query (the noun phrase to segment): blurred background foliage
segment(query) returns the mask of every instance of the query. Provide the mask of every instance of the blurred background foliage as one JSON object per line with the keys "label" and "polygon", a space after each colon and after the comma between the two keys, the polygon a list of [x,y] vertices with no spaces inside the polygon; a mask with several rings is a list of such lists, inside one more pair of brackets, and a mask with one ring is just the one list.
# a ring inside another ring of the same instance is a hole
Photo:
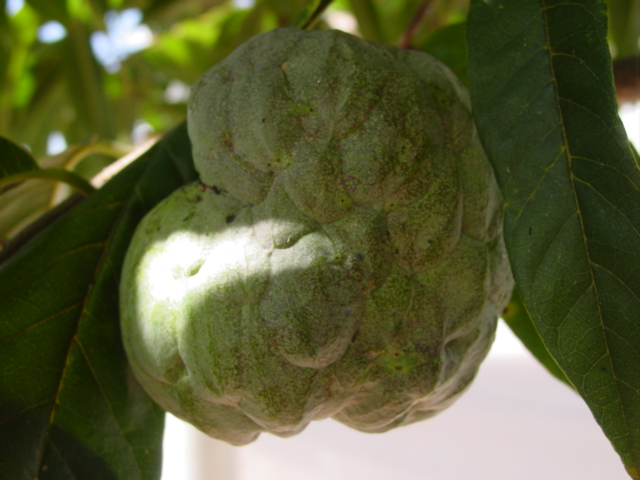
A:
{"label": "blurred background foliage", "polygon": [[[189,88],[201,74],[226,56],[238,45],[260,32],[292,24],[309,1],[302,0],[0,0],[0,135],[26,147],[42,165],[70,169],[89,179],[115,160],[156,135],[167,131],[185,118]],[[429,51],[449,65],[464,82],[466,78],[465,18],[469,0],[336,0],[327,10],[318,28],[338,28],[378,42]],[[69,194],[68,188],[41,180],[32,180],[0,198],[0,247],[19,230]],[[611,49],[616,57],[634,56],[639,53],[640,19],[640,0],[609,0]]]}

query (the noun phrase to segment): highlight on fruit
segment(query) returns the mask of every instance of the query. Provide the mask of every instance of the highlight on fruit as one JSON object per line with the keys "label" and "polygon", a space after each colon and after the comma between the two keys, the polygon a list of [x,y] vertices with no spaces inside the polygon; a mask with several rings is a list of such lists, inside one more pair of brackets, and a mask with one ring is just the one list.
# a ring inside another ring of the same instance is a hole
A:
{"label": "highlight on fruit", "polygon": [[466,91],[446,66],[427,54],[368,42],[340,31],[277,29],[249,40],[203,76],[193,88],[188,108],[188,128],[200,181],[179,189],[150,211],[138,227],[126,257],[121,285],[121,320],[126,351],[137,379],[160,406],[212,436],[238,446],[251,442],[263,431],[286,437],[300,432],[312,421],[330,417],[363,432],[381,432],[433,416],[452,404],[468,387],[492,344],[497,320],[514,287],[502,237],[502,198],[474,127]]}

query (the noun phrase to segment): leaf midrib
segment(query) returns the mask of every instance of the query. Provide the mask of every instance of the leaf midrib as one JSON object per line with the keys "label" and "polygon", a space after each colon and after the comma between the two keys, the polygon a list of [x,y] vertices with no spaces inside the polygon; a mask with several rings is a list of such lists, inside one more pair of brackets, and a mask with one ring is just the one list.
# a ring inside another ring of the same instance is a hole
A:
{"label": "leaf midrib", "polygon": [[[593,267],[594,263],[591,258],[583,215],[581,210],[575,182],[581,180],[574,176],[572,161],[574,157],[571,153],[571,149],[566,130],[562,105],[563,99],[559,94],[555,70],[553,46],[551,44],[551,35],[548,28],[549,20],[547,11],[551,8],[572,4],[578,6],[585,7],[577,3],[568,2],[551,6],[546,5],[549,0],[541,0],[542,12],[545,19],[544,23],[549,55],[549,64],[553,83],[555,84],[554,94],[560,120],[560,126],[566,148],[567,164],[577,214],[580,226],[589,273],[596,302],[602,335],[606,349],[608,362],[615,379],[619,378],[611,357],[610,341],[604,324],[599,291]],[[614,387],[618,397],[618,402],[622,415],[626,432],[630,430],[621,392],[617,382],[614,382]],[[633,457],[635,465],[640,464],[635,457],[629,433],[625,433],[628,444],[628,450]]]}
{"label": "leaf midrib", "polygon": [[[47,443],[50,437],[49,434],[59,402],[58,403],[64,381],[74,343],[77,343],[78,347],[82,353],[85,361],[105,401],[108,406],[123,437],[127,438],[118,422],[118,418],[110,407],[110,404],[103,388],[91,364],[81,343],[78,339],[78,331],[83,320],[88,314],[88,304],[91,297],[94,284],[106,262],[110,262],[108,254],[110,242],[121,221],[124,212],[132,197],[136,196],[137,184],[133,191],[125,196],[121,201],[108,204],[109,208],[117,207],[120,211],[117,215],[104,241],[97,244],[102,244],[102,250],[90,281],[87,286],[83,301],[81,302],[82,308],[72,337],[69,343],[65,357],[65,364],[61,371],[58,383],[58,387],[52,399],[52,404],[51,411],[47,425],[46,432],[43,436],[39,452],[37,467],[37,471],[40,471],[43,461]],[[130,442],[124,442],[129,446],[130,452],[138,471],[138,478],[142,478],[142,471],[136,456],[131,447]]]}

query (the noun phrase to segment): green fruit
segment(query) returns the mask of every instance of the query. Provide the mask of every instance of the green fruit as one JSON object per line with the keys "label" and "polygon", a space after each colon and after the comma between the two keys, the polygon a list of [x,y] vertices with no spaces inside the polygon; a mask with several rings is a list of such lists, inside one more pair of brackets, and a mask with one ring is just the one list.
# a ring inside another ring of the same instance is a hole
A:
{"label": "green fruit", "polygon": [[448,69],[427,54],[370,43],[341,32],[280,29],[253,38],[204,75],[192,91],[187,122],[201,182],[183,187],[154,208],[139,225],[126,258],[121,286],[122,329],[126,350],[137,379],[161,406],[212,436],[237,445],[251,442],[263,430],[286,437],[300,432],[310,421],[330,417],[365,432],[380,432],[429,417],[450,405],[467,387],[492,344],[497,317],[506,304],[513,285],[501,234],[502,199],[475,131],[466,93]]}

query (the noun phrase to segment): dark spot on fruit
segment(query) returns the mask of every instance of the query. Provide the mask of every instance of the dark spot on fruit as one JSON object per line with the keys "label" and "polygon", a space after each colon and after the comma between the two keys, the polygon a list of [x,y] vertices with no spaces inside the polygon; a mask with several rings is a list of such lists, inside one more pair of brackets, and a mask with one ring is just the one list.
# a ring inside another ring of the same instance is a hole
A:
{"label": "dark spot on fruit", "polygon": [[358,338],[360,333],[359,329],[357,330],[356,330],[351,339],[352,343],[353,342]]}
{"label": "dark spot on fruit", "polygon": [[395,370],[399,370],[398,371],[402,370],[402,366],[400,365],[396,365],[395,368]]}
{"label": "dark spot on fruit", "polygon": [[[213,190],[214,194],[219,194],[223,191],[217,187],[216,185],[210,186],[204,183],[200,180],[198,180],[198,184],[199,183],[201,187],[201,191],[204,192],[208,189]],[[201,197],[198,197],[197,201],[201,201]]]}
{"label": "dark spot on fruit", "polygon": [[234,214],[231,214],[227,216],[225,220],[227,224],[228,224],[234,221],[236,217]]}
{"label": "dark spot on fruit", "polygon": [[266,122],[266,118],[262,118],[262,123],[265,123]]}

